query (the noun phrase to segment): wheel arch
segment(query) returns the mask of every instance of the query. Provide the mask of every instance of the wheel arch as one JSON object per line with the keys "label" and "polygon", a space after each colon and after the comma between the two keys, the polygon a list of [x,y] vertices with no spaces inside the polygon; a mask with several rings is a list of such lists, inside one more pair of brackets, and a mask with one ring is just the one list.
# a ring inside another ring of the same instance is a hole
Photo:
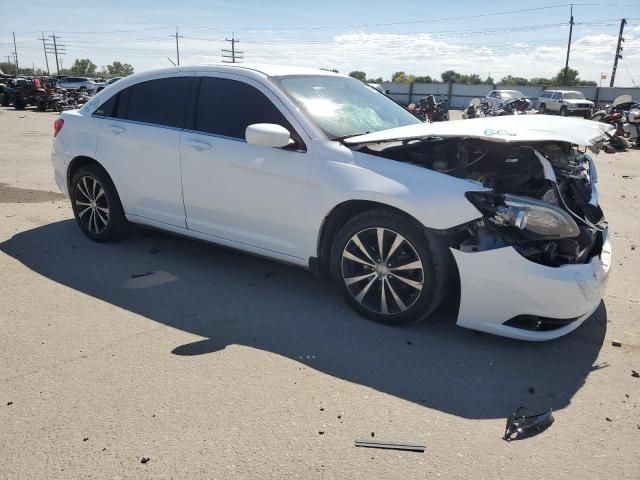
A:
{"label": "wheel arch", "polygon": [[409,220],[424,229],[424,225],[414,217],[401,209],[385,203],[370,200],[352,199],[343,202],[335,206],[325,217],[320,227],[317,238],[316,258],[309,260],[310,269],[316,274],[323,277],[329,270],[329,260],[332,241],[335,236],[338,232],[350,219],[359,214],[369,210],[378,209],[384,209],[396,212],[404,216]]}
{"label": "wheel arch", "polygon": [[87,156],[81,155],[73,158],[69,163],[67,170],[67,176],[66,180],[68,191],[71,192],[71,181],[75,172],[81,167],[91,165],[95,165],[104,171],[111,181],[113,182],[113,179],[104,166],[94,158]]}

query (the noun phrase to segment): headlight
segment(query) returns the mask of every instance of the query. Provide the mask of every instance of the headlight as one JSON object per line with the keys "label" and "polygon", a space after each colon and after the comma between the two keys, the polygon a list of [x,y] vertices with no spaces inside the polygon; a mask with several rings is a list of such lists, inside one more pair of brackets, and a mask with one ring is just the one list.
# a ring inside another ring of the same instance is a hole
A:
{"label": "headlight", "polygon": [[465,195],[491,223],[500,227],[514,228],[529,234],[532,238],[548,239],[567,238],[579,236],[580,231],[576,223],[568,213],[552,204],[530,198],[506,194],[502,195],[491,192],[469,192]]}

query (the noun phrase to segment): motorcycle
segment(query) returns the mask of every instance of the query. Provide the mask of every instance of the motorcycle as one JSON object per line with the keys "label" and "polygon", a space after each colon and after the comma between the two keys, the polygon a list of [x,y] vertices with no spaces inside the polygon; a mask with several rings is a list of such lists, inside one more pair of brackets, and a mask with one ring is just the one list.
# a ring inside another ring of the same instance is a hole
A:
{"label": "motorcycle", "polygon": [[640,104],[636,104],[634,108],[628,112],[627,117],[627,122],[623,124],[623,128],[626,138],[627,138],[634,143],[636,147],[640,147]]}
{"label": "motorcycle", "polygon": [[532,103],[530,99],[524,98],[514,98],[505,102],[497,109],[492,112],[492,116],[519,115],[526,114],[527,111],[531,109]]}
{"label": "motorcycle", "polygon": [[[486,112],[483,108],[483,104],[479,98],[473,98],[470,102],[468,106],[463,110],[462,117],[463,119],[467,119],[480,118],[486,116]],[[485,101],[485,104],[488,108],[488,105]]]}
{"label": "motorcycle", "polygon": [[[636,120],[636,114],[633,115],[634,122],[630,122],[628,118],[630,112],[638,110],[633,108],[638,106],[630,95],[622,95],[615,98],[611,105],[606,105],[604,109],[599,110],[592,115],[591,120],[597,121],[616,126],[615,134],[609,140],[609,145],[617,150],[625,150],[629,147],[624,137],[630,137],[634,131],[637,139],[638,133],[638,129]],[[631,123],[634,124],[632,129]]]}
{"label": "motorcycle", "polygon": [[449,110],[448,101],[444,99],[436,102],[434,95],[429,95],[419,100],[417,105],[412,103],[408,107],[408,111],[424,122],[449,121]]}

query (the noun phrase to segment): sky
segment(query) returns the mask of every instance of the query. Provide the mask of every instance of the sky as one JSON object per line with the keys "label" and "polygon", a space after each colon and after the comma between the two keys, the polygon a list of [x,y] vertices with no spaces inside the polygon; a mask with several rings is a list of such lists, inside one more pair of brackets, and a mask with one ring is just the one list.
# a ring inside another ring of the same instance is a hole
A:
{"label": "sky", "polygon": [[[439,77],[447,69],[493,77],[497,81],[504,76],[551,77],[564,67],[569,30],[570,6],[563,2],[501,1],[405,1],[285,0],[206,1],[202,0],[105,0],[93,2],[30,0],[18,9],[13,1],[0,0],[0,61],[13,53],[13,31],[16,36],[17,52],[21,66],[46,67],[41,36],[58,35],[66,53],[62,58],[63,67],[69,67],[76,58],[89,58],[100,67],[115,61],[132,64],[137,72],[169,66],[176,61],[175,34],[178,26],[181,65],[199,65],[220,63],[222,49],[231,47],[225,39],[234,36],[240,40],[236,47],[246,63],[269,63],[337,69],[342,73],[363,69],[368,77],[389,79],[394,71]],[[616,77],[616,86],[640,86],[640,1],[601,2],[586,0],[573,6],[574,22],[570,66],[580,71],[580,79],[599,81],[602,73],[608,76],[602,83],[608,87],[621,19],[627,18],[623,56]],[[49,55],[50,70],[55,71],[54,55]]]}

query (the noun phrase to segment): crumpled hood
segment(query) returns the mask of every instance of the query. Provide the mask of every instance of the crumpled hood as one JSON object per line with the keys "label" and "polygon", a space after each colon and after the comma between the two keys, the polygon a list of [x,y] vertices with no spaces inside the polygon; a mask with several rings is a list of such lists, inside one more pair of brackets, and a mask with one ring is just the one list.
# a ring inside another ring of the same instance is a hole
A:
{"label": "crumpled hood", "polygon": [[593,121],[580,119],[546,115],[510,115],[504,116],[431,123],[423,123],[410,125],[347,138],[343,142],[347,145],[355,145],[365,143],[373,143],[434,137],[450,137],[473,138],[502,143],[556,141],[565,142],[584,147],[595,147],[615,132],[615,126]]}

